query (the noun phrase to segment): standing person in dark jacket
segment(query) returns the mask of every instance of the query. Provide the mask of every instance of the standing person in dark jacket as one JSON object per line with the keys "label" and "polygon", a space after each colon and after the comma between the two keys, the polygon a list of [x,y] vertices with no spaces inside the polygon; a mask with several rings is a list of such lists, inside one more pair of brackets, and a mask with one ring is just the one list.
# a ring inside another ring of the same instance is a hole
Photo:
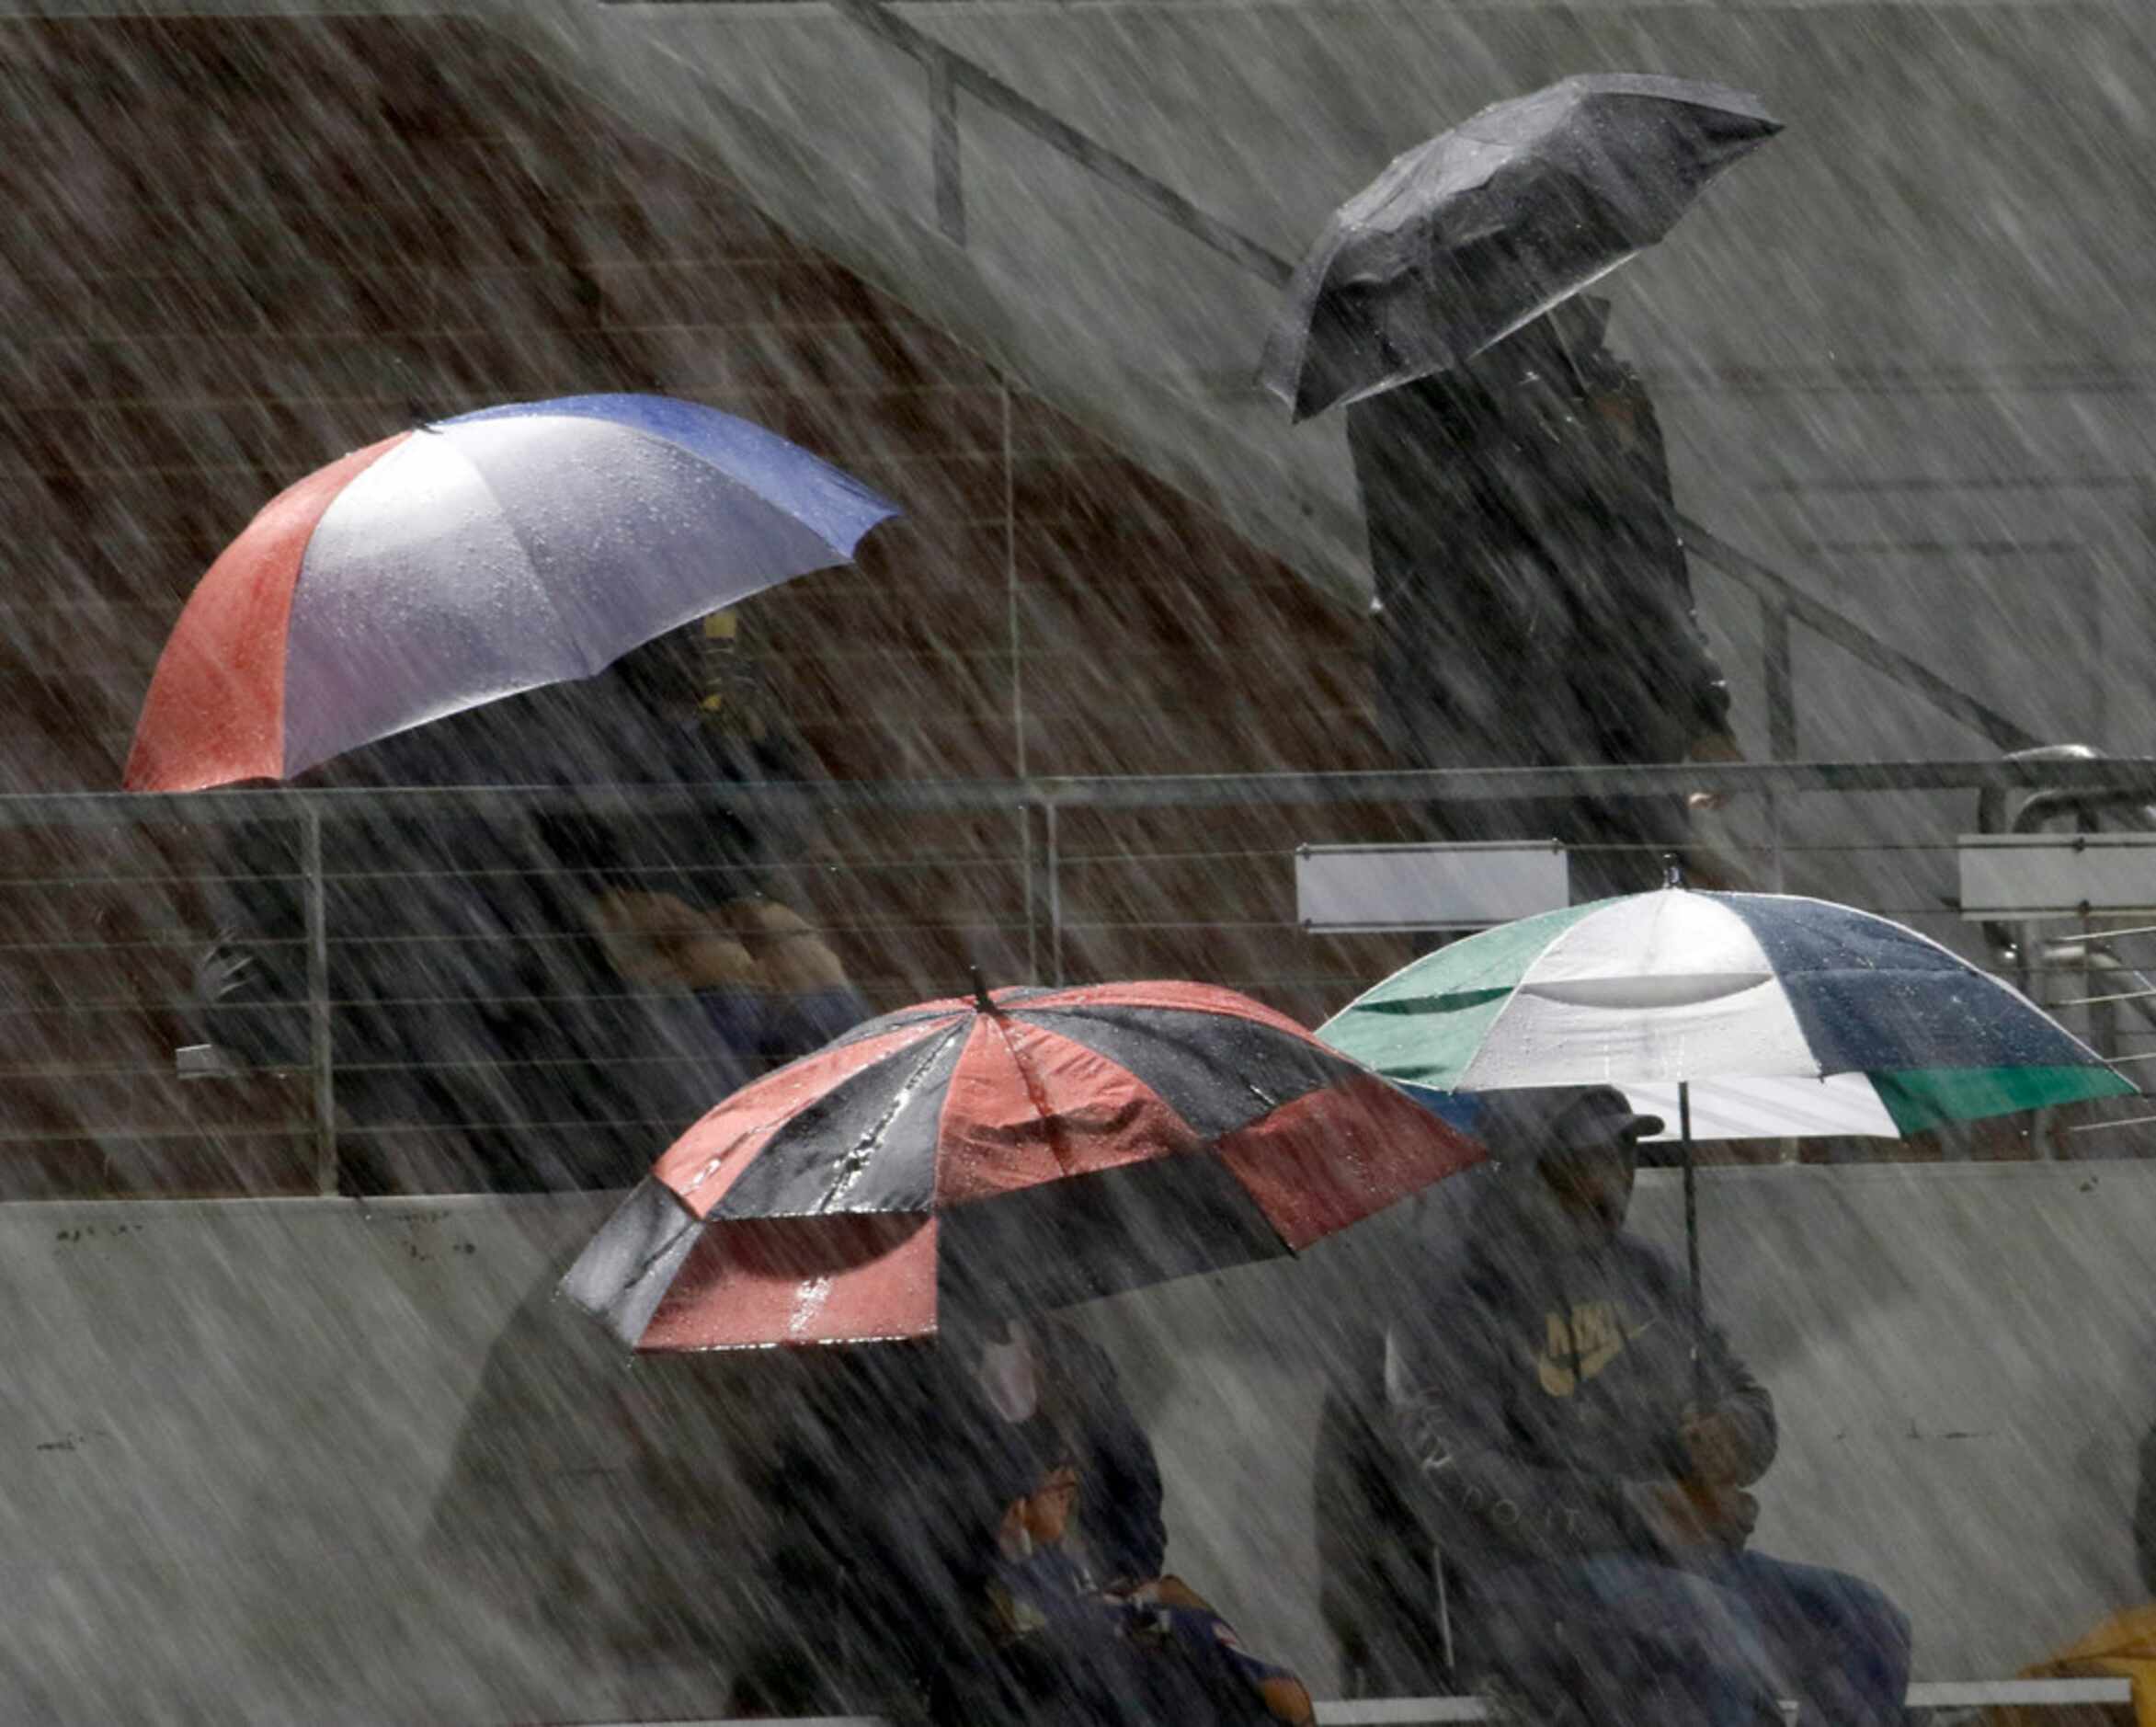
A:
{"label": "standing person in dark jacket", "polygon": [[1900,1721],[1911,1651],[1906,1618],[1875,1589],[1854,1578],[1745,1551],[1757,1506],[1746,1490],[1771,1464],[1776,1433],[1770,1398],[1712,1329],[1700,1341],[1705,1370],[1694,1373],[1689,1298],[1683,1279],[1657,1252],[1623,1233],[1640,1137],[1661,1124],[1632,1114],[1619,1092],[1600,1087],[1489,1094],[1480,1127],[1497,1161],[1462,1248],[1387,1334],[1387,1401],[1422,1518],[1466,1580],[1474,1637],[1497,1678],[1548,1709],[1572,1697],[1595,1719],[1654,1720],[1687,1727],[1757,1727],[1778,1720],[1777,1697],[1797,1696],[1807,1720],[1863,1727]]}
{"label": "standing person in dark jacket", "polygon": [[[1572,300],[1460,366],[1353,404],[1347,411],[1349,438],[1363,499],[1375,586],[1375,674],[1380,724],[1401,768],[1584,766],[1737,760],[1727,685],[1696,621],[1660,428],[1640,380],[1603,345],[1606,303]],[[1581,898],[1660,885],[1661,852],[1685,844],[1688,817],[1683,799],[1557,799],[1462,803],[1432,813],[1436,834],[1457,841],[1560,838],[1571,846],[1630,848],[1576,854],[1573,871]]]}

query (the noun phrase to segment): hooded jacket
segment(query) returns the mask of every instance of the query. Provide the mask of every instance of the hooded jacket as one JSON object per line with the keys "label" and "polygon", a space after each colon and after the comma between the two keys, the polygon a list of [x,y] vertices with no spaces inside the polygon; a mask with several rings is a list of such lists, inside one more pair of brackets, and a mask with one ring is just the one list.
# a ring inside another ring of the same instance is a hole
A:
{"label": "hooded jacket", "polygon": [[[1386,1388],[1389,1415],[1407,1466],[1409,1492],[1433,1538],[1467,1577],[1515,1564],[1658,1550],[1637,1509],[1644,1496],[1687,1473],[1680,1429],[1694,1395],[1690,1308],[1683,1278],[1660,1253],[1620,1231],[1603,1241],[1585,1241],[1527,1157],[1493,1166],[1468,1217],[1465,1241],[1386,1335]],[[1710,1326],[1702,1338],[1707,1409],[1730,1418],[1742,1440],[1744,1483],[1762,1475],[1773,1458],[1776,1432],[1771,1400]]]}

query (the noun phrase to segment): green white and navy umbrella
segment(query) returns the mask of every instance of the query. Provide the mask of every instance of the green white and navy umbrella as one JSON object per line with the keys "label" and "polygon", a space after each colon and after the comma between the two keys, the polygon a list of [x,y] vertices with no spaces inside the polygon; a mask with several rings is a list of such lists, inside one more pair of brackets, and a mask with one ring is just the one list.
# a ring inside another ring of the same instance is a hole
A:
{"label": "green white and navy umbrella", "polygon": [[1673,1119],[1683,1145],[1694,1302],[1699,1297],[1692,1147],[1694,1138],[1861,1135],[1902,1137],[1963,1121],[2132,1092],[2138,1089],[2014,989],[1907,927],[1833,902],[1796,897],[1696,892],[1675,886],[1537,915],[1477,934],[1425,956],[1374,987],[1319,1029],[1319,1037],[1413,1092],[1471,1132],[1476,1093],[1525,1087],[1614,1084],[1642,1112]]}
{"label": "green white and navy umbrella", "polygon": [[1685,1087],[1697,1138],[1866,1135],[1903,1137],[1959,1122],[2135,1091],[2093,1050],[2011,987],[1906,926],[1832,902],[1796,897],[1697,892],[1679,887],[1564,909],[1490,930],[1427,955],[1367,991],[1319,1029],[1321,1038],[1397,1082],[1429,1094],[1553,1085],[1614,1083],[1645,1112],[1663,1115]]}

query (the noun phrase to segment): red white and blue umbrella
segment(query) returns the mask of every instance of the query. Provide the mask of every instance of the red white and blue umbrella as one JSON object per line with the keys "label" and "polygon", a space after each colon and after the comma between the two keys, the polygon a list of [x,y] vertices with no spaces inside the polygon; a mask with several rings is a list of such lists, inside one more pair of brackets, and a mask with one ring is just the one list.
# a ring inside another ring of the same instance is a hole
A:
{"label": "red white and blue umbrella", "polygon": [[427,425],[346,455],[275,498],[199,583],[161,657],[142,712],[125,774],[131,791],[184,791],[243,780],[291,778],[348,749],[512,693],[592,675],[642,643],[794,576],[850,561],[861,538],[897,508],[836,468],[763,429],[709,408],[661,396],[589,395],[496,407]]}

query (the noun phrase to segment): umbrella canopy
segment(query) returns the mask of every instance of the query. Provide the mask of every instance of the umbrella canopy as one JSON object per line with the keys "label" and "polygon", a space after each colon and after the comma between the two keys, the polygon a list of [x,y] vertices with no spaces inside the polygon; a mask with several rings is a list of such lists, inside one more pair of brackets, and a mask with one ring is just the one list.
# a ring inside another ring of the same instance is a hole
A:
{"label": "umbrella canopy", "polygon": [[861,536],[897,509],[830,465],[759,427],[709,408],[655,395],[598,395],[500,406],[431,424],[346,455],[274,498],[199,583],[160,658],[138,725],[124,779],[131,791],[183,791],[241,780],[289,778],[353,748],[523,690],[592,675],[641,643],[793,576],[848,561]]}
{"label": "umbrella canopy", "polygon": [[2130,1092],[2137,1088],[2017,991],[1927,938],[1886,919],[1831,902],[1797,897],[1706,893],[1675,887],[1543,913],[1444,947],[1386,978],[1320,1028],[1320,1037],[1425,1095],[1546,1085],[1615,1083],[1641,1108],[1676,1122],[1675,1089],[1688,1087],[1694,1138],[1846,1134],[1908,1135],[1960,1121]]}
{"label": "umbrella canopy", "polygon": [[926,1004],[870,1021],[820,1051],[737,1092],[681,1137],[586,1249],[561,1287],[635,1349],[656,1352],[908,1338],[936,1330],[939,1286],[964,1279],[1000,1307],[1047,1307],[1295,1251],[1478,1159],[1474,1142],[1280,1014],[1232,991],[1183,982],[1151,982],[1054,989],[1019,989]]}
{"label": "umbrella canopy", "polygon": [[1661,238],[1715,175],[1782,129],[1751,97],[1711,84],[1634,74],[1572,76],[1529,96],[1498,104],[1396,159],[1370,186],[1340,208],[1296,271],[1261,363],[1261,382],[1291,406],[1296,420],[1455,364],[1521,327]]}

